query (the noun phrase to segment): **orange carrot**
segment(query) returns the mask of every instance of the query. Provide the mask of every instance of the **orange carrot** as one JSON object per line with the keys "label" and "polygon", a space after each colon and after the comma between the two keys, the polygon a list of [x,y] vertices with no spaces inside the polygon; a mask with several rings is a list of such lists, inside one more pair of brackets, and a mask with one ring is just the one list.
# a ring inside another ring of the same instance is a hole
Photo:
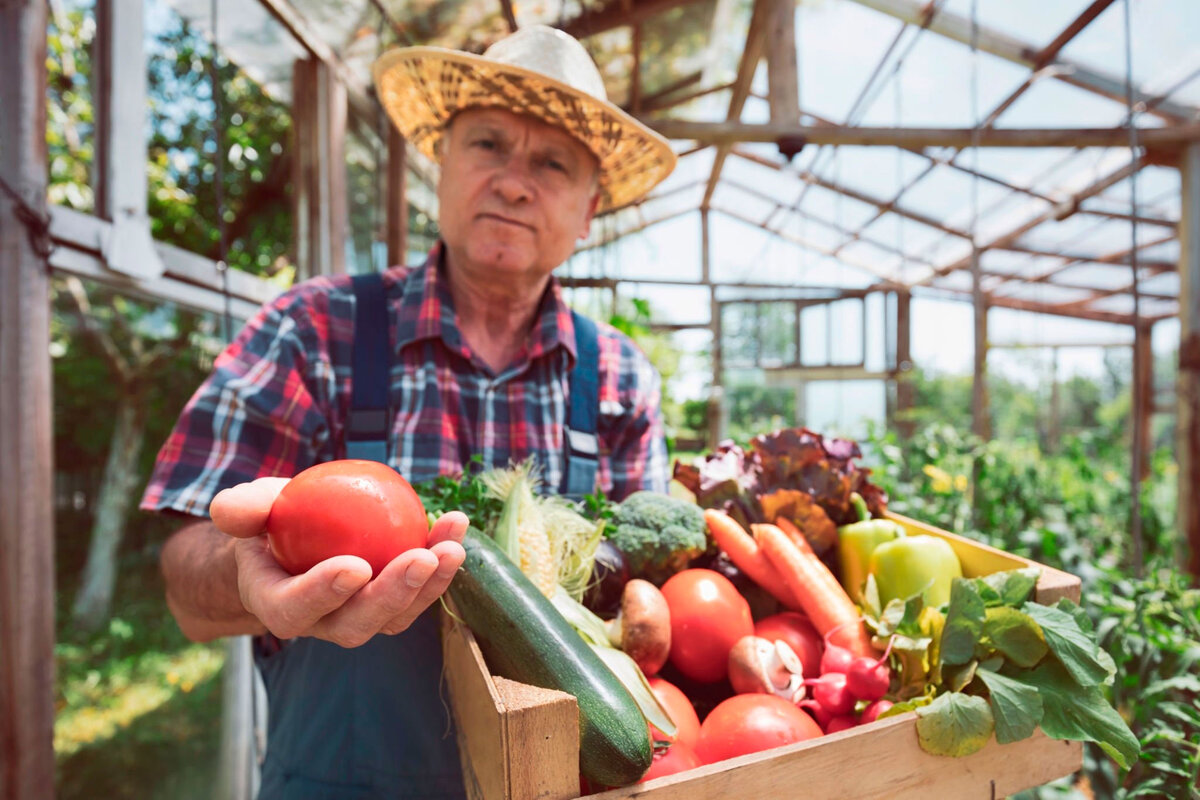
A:
{"label": "orange carrot", "polygon": [[735,566],[761,587],[790,609],[800,610],[799,600],[786,585],[775,566],[762,551],[755,539],[734,519],[723,511],[708,509],[704,513],[709,530],[720,549],[726,553]]}
{"label": "orange carrot", "polygon": [[804,612],[822,636],[830,636],[838,644],[849,649],[857,656],[870,656],[874,652],[862,623],[859,611],[833,574],[815,554],[802,535],[794,542],[779,526],[767,524],[753,524],[752,530],[761,550],[774,565],[783,581],[798,599]]}

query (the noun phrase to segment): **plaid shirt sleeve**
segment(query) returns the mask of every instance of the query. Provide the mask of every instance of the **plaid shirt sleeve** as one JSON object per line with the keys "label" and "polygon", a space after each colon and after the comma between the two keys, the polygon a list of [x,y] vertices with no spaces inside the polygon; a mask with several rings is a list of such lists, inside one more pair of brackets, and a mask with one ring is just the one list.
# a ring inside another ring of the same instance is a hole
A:
{"label": "plaid shirt sleeve", "polygon": [[316,462],[321,445],[328,440],[324,403],[313,392],[320,382],[310,378],[319,371],[320,349],[314,327],[310,291],[304,288],[288,292],[262,308],[215,361],[213,371],[192,396],[160,451],[140,505],[143,510],[172,510],[196,516],[207,516],[210,501],[221,489],[263,476],[290,476]]}
{"label": "plaid shirt sleeve", "polygon": [[668,481],[668,459],[661,408],[661,378],[649,360],[631,340],[607,326],[601,326],[600,347],[600,439],[608,451],[609,475],[602,468],[600,478],[601,485],[613,500],[620,501],[638,489],[666,493]]}

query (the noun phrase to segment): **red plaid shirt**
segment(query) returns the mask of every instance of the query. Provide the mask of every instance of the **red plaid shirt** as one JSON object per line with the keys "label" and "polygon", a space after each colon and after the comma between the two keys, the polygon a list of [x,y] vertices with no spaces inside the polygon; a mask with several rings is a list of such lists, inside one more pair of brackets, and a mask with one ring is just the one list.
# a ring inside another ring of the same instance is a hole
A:
{"label": "red plaid shirt", "polygon": [[[215,362],[213,372],[192,396],[160,452],[140,508],[207,516],[210,500],[223,488],[263,476],[291,476],[313,464],[345,456],[343,429],[351,398],[354,296],[348,275],[308,280],[263,307]],[[552,281],[540,305],[528,343],[508,368],[495,375],[464,342],[440,262],[440,244],[420,269],[394,268],[385,273],[391,342],[391,465],[413,483],[463,471],[476,453],[488,467],[536,456],[546,486],[560,486],[563,468],[563,433],[568,411],[567,378],[575,358],[574,326],[557,281]],[[599,487],[618,501],[636,489],[666,491],[667,458],[660,412],[660,378],[642,352],[623,333],[599,324]]]}

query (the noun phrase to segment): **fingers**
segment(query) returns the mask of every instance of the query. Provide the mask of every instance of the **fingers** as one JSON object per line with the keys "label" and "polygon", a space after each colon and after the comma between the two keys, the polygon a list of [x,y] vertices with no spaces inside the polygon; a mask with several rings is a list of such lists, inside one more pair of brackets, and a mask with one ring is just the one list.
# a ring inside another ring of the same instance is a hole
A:
{"label": "fingers", "polygon": [[353,556],[340,556],[321,562],[305,573],[293,577],[281,568],[270,553],[265,536],[239,540],[234,548],[238,564],[239,588],[243,605],[263,623],[272,633],[281,638],[309,635],[322,620],[345,605],[371,580],[371,566],[363,559]]}
{"label": "fingers", "polygon": [[290,479],[277,477],[266,477],[224,489],[215,496],[210,505],[209,512],[215,526],[224,533],[240,538],[255,537],[263,532],[273,503]]}
{"label": "fingers", "polygon": [[438,518],[434,523],[430,531],[428,539],[428,547],[432,548],[437,542],[448,541],[461,542],[469,523],[468,517],[462,511],[450,511]]}
{"label": "fingers", "polygon": [[412,550],[398,556],[375,579],[365,586],[346,604],[320,621],[313,633],[345,647],[356,647],[378,634],[395,634],[404,630],[446,590],[466,555],[458,542],[446,541],[435,544],[433,548]]}

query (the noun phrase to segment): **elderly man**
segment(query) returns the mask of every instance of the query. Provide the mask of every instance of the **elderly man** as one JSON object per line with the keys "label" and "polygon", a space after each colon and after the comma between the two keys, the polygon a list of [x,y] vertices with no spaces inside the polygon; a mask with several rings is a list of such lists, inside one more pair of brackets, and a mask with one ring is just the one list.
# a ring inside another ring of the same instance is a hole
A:
{"label": "elderly man", "polygon": [[[161,554],[168,605],[185,634],[197,640],[251,633],[271,704],[262,798],[463,797],[456,745],[440,693],[440,651],[430,606],[445,590],[465,557],[460,542],[468,520],[458,511],[443,516],[430,531],[428,548],[405,552],[374,577],[365,560],[340,555],[292,577],[277,565],[262,534],[271,503],[291,475],[312,464],[356,454],[360,384],[378,387],[378,456],[414,482],[462,471],[477,454],[487,466],[535,456],[549,485],[588,491],[570,464],[575,405],[594,405],[595,471],[579,473],[618,499],[636,489],[665,490],[666,458],[659,407],[659,378],[641,352],[618,332],[571,315],[552,276],[599,211],[636,199],[671,171],[675,159],[666,142],[606,101],[600,76],[580,43],[558,31],[538,26],[512,35],[478,56],[430,48],[408,48],[387,53],[374,68],[380,100],[408,140],[442,163],[438,191],[442,238],[421,268],[388,270],[371,291],[343,276],[313,279],[263,307],[221,357],[164,444],[141,507],[200,517],[173,535]],[[573,396],[585,349],[591,366]]]}

